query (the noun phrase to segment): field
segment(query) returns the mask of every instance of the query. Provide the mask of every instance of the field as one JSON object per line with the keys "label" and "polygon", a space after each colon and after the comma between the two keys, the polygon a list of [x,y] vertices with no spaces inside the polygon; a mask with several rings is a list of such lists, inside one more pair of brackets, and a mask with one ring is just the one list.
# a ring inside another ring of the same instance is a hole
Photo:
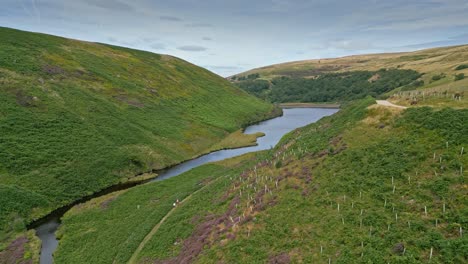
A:
{"label": "field", "polygon": [[[238,130],[249,124],[280,114],[273,111],[273,106],[255,98],[235,87],[219,76],[175,57],[95,43],[91,43],[5,28],[0,28],[0,251],[7,248],[12,238],[26,229],[25,225],[55,209],[106,187],[132,178],[137,175],[166,167],[219,148],[239,147],[241,143],[231,146],[228,140],[222,146],[218,143],[230,135],[240,137]],[[246,144],[253,144],[254,138],[247,137]]]}
{"label": "field", "polygon": [[[95,263],[126,263],[131,257],[132,263],[179,263],[184,262],[207,263],[329,263],[462,263],[468,261],[467,238],[464,233],[468,226],[468,192],[465,168],[468,163],[466,151],[468,128],[463,121],[468,119],[468,109],[413,107],[406,110],[375,105],[371,97],[351,103],[347,103],[339,113],[286,135],[274,149],[198,168],[164,182],[140,186],[119,195],[83,205],[67,214],[60,232],[62,238],[56,256],[56,263],[77,263],[82,260]],[[167,185],[174,185],[174,191],[166,194]],[[175,199],[183,201],[175,208],[171,207]],[[194,180],[184,187],[189,178]]]}

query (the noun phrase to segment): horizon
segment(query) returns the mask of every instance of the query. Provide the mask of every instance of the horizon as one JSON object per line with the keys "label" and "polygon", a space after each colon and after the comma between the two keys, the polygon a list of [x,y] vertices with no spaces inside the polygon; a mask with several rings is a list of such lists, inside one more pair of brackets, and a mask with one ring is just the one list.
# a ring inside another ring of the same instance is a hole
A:
{"label": "horizon", "polygon": [[5,7],[0,13],[0,26],[60,36],[68,38],[114,45],[175,56],[207,69],[224,77],[230,76],[253,69],[287,62],[341,57],[365,54],[407,52],[444,46],[464,45],[468,43],[468,19],[465,15],[468,10],[468,2],[459,0],[441,1],[394,1],[390,3],[378,0],[361,0],[353,3],[337,0],[331,2],[294,0],[295,1],[266,0],[250,3],[243,0],[224,3],[209,1],[198,3],[188,0],[179,0],[166,3],[159,1],[140,0],[129,3],[118,0],[108,0],[97,2],[86,0],[75,1],[39,0],[26,1],[2,0]]}

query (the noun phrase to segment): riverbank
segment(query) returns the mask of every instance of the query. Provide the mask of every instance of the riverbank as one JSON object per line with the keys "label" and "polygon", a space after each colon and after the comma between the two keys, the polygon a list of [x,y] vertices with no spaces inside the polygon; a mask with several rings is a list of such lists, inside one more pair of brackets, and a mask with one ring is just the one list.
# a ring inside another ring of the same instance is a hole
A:
{"label": "riverbank", "polygon": [[[65,205],[54,209],[43,215],[33,220],[26,225],[28,230],[34,229],[53,218],[59,218],[67,211],[78,204],[84,203],[92,199],[115,192],[134,187],[138,185],[143,184],[155,179],[161,174],[181,164],[221,150],[238,149],[257,145],[257,138],[265,136],[265,134],[260,132],[251,134],[244,134],[246,125],[242,125],[244,127],[228,135],[223,139],[206,150],[201,152],[190,159],[171,164],[163,168],[156,168],[149,171],[140,173],[133,176],[121,179],[119,182],[92,193]],[[275,107],[272,111],[255,122],[248,123],[252,125],[256,124],[276,118],[283,115],[281,109]]]}
{"label": "riverbank", "polygon": [[334,109],[339,108],[342,106],[340,104],[324,103],[282,103],[278,105],[280,106],[279,107],[286,109],[293,108],[327,108]]}
{"label": "riverbank", "polygon": [[[277,107],[271,107],[270,111],[264,112],[258,112],[253,115],[249,119],[238,125],[240,129],[232,133],[228,134],[218,142],[210,143],[211,138],[213,134],[209,135],[208,140],[202,138],[198,142],[194,142],[198,138],[186,145],[189,147],[186,151],[192,148],[196,150],[202,147],[205,148],[194,156],[187,156],[184,160],[168,163],[164,161],[171,161],[165,157],[161,157],[157,160],[166,160],[156,162],[157,164],[153,169],[142,171],[133,175],[131,170],[119,172],[122,177],[102,186],[99,190],[96,183],[95,190],[91,190],[76,198],[66,203],[55,203],[45,208],[36,207],[29,219],[14,220],[24,222],[25,230],[17,230],[15,225],[15,230],[5,230],[4,234],[0,234],[0,251],[8,247],[15,242],[14,237],[24,235],[26,230],[31,231],[42,225],[55,221],[59,224],[56,219],[60,219],[63,214],[75,205],[89,201],[91,199],[117,191],[127,189],[147,182],[155,179],[159,173],[163,173],[184,162],[224,149],[234,149],[256,145],[256,139],[263,134],[245,135],[242,134],[243,129],[251,124],[268,120],[282,115],[281,109]],[[142,160],[149,164],[152,153],[145,148],[134,147],[136,148],[127,150],[134,153],[136,165]],[[38,259],[39,252],[32,252],[23,257],[18,255],[19,259],[30,259],[29,255],[34,259]],[[26,242],[25,247],[27,247],[30,242]]]}

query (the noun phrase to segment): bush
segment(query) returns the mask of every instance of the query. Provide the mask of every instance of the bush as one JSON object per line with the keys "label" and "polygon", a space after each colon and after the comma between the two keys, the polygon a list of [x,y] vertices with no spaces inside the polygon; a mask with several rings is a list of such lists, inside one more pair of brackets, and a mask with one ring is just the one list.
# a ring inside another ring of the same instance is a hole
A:
{"label": "bush", "polygon": [[424,86],[425,83],[424,80],[417,80],[408,85],[404,86],[401,90],[402,91],[407,91],[412,90],[416,88]]}
{"label": "bush", "polygon": [[257,73],[255,74],[251,74],[247,76],[247,79],[252,80],[254,80],[260,77],[261,76]]}
{"label": "bush", "polygon": [[442,74],[435,75],[432,77],[432,81],[436,81],[440,80],[445,77],[445,74],[441,73]]}
{"label": "bush", "polygon": [[276,168],[281,168],[282,167],[282,163],[280,160],[276,162],[275,165]]}
{"label": "bush", "polygon": [[455,81],[461,80],[465,78],[465,77],[464,73],[459,73],[461,74],[456,74],[455,77]]}
{"label": "bush", "polygon": [[468,68],[468,64],[463,64],[458,66],[454,69],[456,70],[460,70],[467,69]]}

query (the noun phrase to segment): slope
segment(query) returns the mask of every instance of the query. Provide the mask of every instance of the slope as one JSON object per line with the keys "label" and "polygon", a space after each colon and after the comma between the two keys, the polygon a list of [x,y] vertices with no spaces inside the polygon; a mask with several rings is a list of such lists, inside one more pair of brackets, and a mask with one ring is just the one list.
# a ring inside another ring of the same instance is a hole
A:
{"label": "slope", "polygon": [[332,58],[308,60],[283,63],[259,68],[235,75],[238,77],[247,76],[253,74],[258,74],[264,78],[270,79],[281,76],[294,77],[311,77],[332,72],[367,71],[376,71],[383,68],[389,68],[408,69],[428,73],[444,73],[449,74],[457,72],[457,66],[468,64],[468,45],[445,47],[427,49],[411,52],[357,55],[338,58]]}
{"label": "slope", "polygon": [[[339,58],[298,61],[263,67],[233,76],[229,78],[235,84],[254,95],[275,102],[347,101],[364,97],[370,94],[375,96],[386,97],[390,91],[396,90],[402,92],[397,97],[390,99],[401,104],[433,105],[436,100],[440,106],[450,106],[467,107],[466,100],[462,102],[449,102],[452,97],[460,97],[468,88],[468,81],[465,77],[468,73],[468,45],[460,46],[436,48],[412,52],[380,54],[358,55]],[[440,100],[443,96],[448,100]]]}
{"label": "slope", "polygon": [[[75,209],[66,215],[61,231],[62,239],[56,257],[57,263],[72,263],[85,259],[100,262],[98,251],[112,256],[114,249],[103,245],[93,252],[84,249],[93,245],[92,237],[109,237],[113,226],[119,226],[124,232],[130,228],[111,216],[128,216],[127,222],[138,215],[145,215],[134,228],[138,242],[133,235],[126,240],[126,253],[119,249],[114,259],[115,263],[125,263],[146,235],[143,249],[138,250],[134,259],[141,263],[267,263],[428,263],[463,263],[468,260],[467,249],[468,206],[465,169],[468,163],[466,152],[468,127],[464,121],[468,119],[467,109],[416,107],[405,109],[376,105],[372,97],[348,104],[338,113],[319,122],[291,132],[273,150],[199,168],[170,180],[184,182],[187,177],[198,179],[199,184],[176,189],[182,198],[194,193],[189,199],[173,210],[167,203],[176,197],[156,198],[163,183],[153,184],[137,187],[115,197],[103,207],[104,201],[97,201]],[[154,234],[150,232],[162,218],[166,219],[157,228]]]}
{"label": "slope", "polygon": [[[0,27],[0,241],[11,236],[12,232],[24,230],[25,224],[59,207],[111,185],[128,180],[137,175],[172,165],[214,149],[215,144],[246,125],[273,116],[273,106],[259,100],[238,89],[222,78],[206,70],[174,57],[107,45],[74,40]],[[0,242],[0,251],[6,245]]]}

